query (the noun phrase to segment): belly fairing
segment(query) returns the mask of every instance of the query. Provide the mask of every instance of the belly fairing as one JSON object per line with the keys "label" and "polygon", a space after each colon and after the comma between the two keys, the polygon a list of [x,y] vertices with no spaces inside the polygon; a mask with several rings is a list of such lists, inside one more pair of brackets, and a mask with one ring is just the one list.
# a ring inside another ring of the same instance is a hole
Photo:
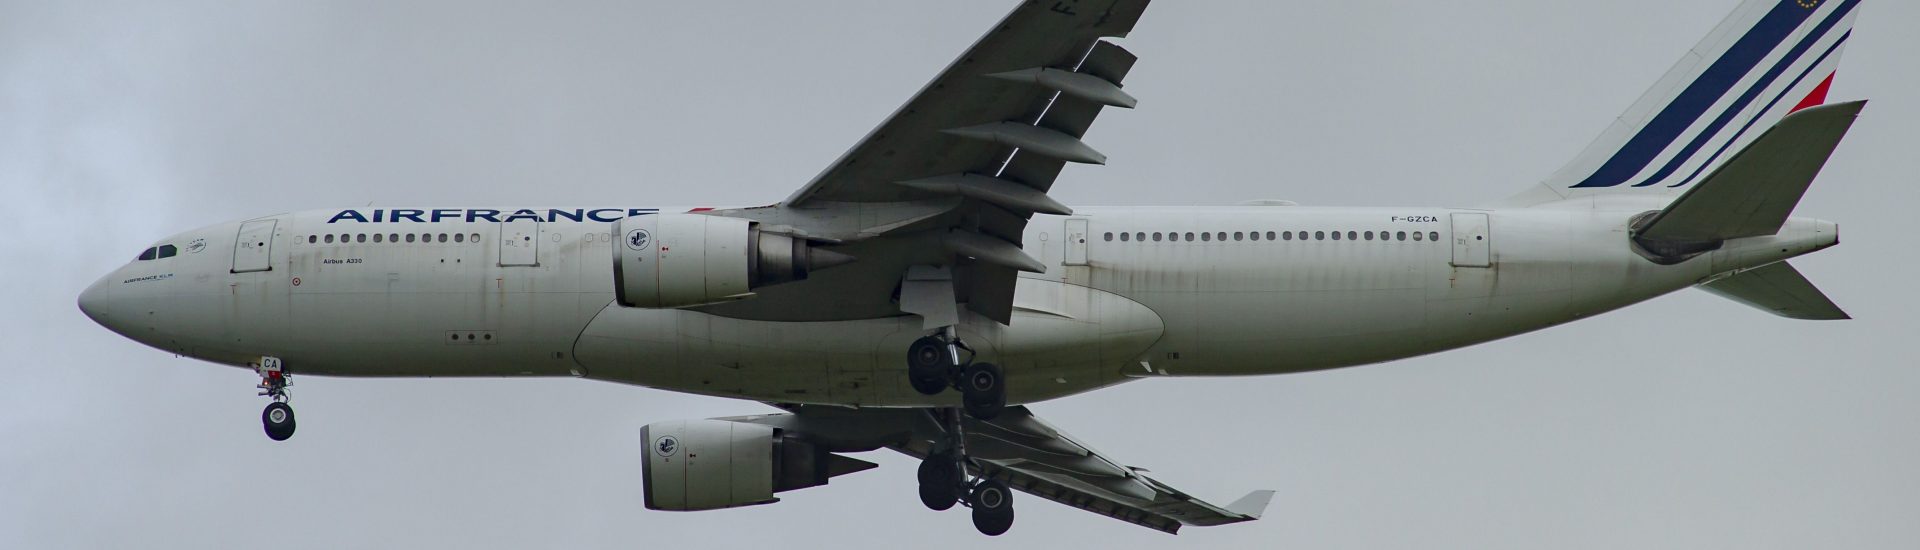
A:
{"label": "belly fairing", "polygon": [[[693,311],[626,308],[609,304],[581,333],[572,352],[588,377],[692,393],[766,401],[871,406],[918,406],[958,404],[956,391],[928,397],[913,391],[906,376],[905,351],[910,343],[926,333],[918,316],[834,322],[773,322],[733,319]],[[981,354],[979,359],[1002,365],[1008,374],[1009,403],[1028,403],[1074,394],[1125,381],[1121,371],[1138,359],[1163,333],[1161,321],[1152,310],[1115,294],[1057,282],[1021,279],[1016,295],[1016,313],[1007,327],[968,315],[960,328],[961,337]]]}

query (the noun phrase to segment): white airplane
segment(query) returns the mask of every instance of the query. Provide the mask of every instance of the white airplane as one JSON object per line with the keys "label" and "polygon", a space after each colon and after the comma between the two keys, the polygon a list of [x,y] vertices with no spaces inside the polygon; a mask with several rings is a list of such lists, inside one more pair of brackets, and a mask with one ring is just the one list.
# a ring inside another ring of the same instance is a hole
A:
{"label": "white airplane", "polygon": [[1267,375],[1366,365],[1453,349],[1566,323],[1693,286],[1792,319],[1845,319],[1845,314],[1784,260],[1838,244],[1836,224],[1790,214],[1864,104],[1823,104],[1860,0],[1747,0],[1566,168],[1511,197],[1475,207],[1318,208],[1271,200],[1228,207],[1067,208],[1046,194],[1065,163],[1100,164],[1106,158],[1080,139],[1103,108],[1136,106],[1120,85],[1136,57],[1110,40],[1131,31],[1148,2],[1024,2],[855,147],[790,197],[771,206],[744,208],[358,208],[311,210],[207,226],[162,239],[82,293],[78,307],[103,327],[158,349],[257,372],[266,434],[283,441],[296,429],[287,391],[291,375],[476,377],[569,376],[769,403],[784,413],[655,423],[641,429],[646,506],[658,510],[704,510],[776,502],[774,495],[875,466],[840,454],[885,448],[921,458],[919,494],[936,511],[964,503],[979,531],[997,536],[1012,524],[1011,489],[1162,531],[1256,520],[1273,493],[1259,490],[1224,507],[1208,504],[1143,475],[1040,420],[1020,406],[1153,377]]}

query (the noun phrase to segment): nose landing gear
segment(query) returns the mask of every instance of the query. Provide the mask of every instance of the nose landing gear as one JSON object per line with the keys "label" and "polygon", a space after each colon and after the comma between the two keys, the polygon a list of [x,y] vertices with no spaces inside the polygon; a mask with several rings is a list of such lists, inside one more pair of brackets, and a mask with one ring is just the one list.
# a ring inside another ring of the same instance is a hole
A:
{"label": "nose landing gear", "polygon": [[261,382],[257,387],[261,390],[259,395],[270,397],[271,401],[262,412],[263,427],[268,437],[275,441],[284,441],[292,436],[296,427],[294,412],[288,403],[288,396],[286,388],[290,385],[280,359],[273,357],[263,357],[256,367],[256,372],[261,376]]}
{"label": "nose landing gear", "polygon": [[935,511],[949,510],[957,503],[970,507],[973,523],[978,531],[989,536],[997,536],[1009,531],[1014,519],[1011,488],[1002,481],[984,477],[968,479],[966,466],[972,462],[965,449],[965,437],[958,409],[947,408],[927,411],[945,424],[947,440],[924,458],[918,470],[919,495],[924,505]]}
{"label": "nose landing gear", "polygon": [[961,390],[963,407],[970,416],[982,420],[993,419],[1005,406],[1005,389],[1004,372],[999,366],[985,362],[974,362],[975,352],[957,337],[956,331],[950,326],[937,335],[919,338],[910,345],[908,351],[908,375],[913,388],[924,395],[936,395],[951,387]]}

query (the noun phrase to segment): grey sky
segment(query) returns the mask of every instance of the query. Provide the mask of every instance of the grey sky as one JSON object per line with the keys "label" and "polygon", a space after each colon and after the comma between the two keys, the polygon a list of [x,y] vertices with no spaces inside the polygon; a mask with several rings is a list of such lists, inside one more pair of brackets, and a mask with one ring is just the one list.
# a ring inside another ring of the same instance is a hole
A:
{"label": "grey sky", "polygon": [[[261,434],[251,374],[155,352],[91,324],[72,304],[79,290],[156,238],[190,227],[296,209],[359,205],[748,205],[783,199],[872,127],[1009,8],[1012,2],[619,2],[0,2],[0,176],[6,311],[0,332],[0,547],[573,548],[808,546],[974,548],[984,544],[962,512],[931,513],[917,503],[910,460],[872,452],[882,468],[793,493],[771,506],[680,515],[641,508],[637,428],[651,421],[764,412],[762,405],[578,380],[391,380],[295,378],[300,435],[277,445]],[[1279,490],[1265,521],[1169,536],[1027,497],[1004,544],[1085,547],[1400,548],[1909,548],[1920,536],[1919,363],[1912,356],[1919,292],[1912,283],[1920,90],[1915,2],[1877,1],[1866,5],[1832,94],[1874,100],[1798,212],[1841,222],[1844,245],[1794,262],[1859,320],[1835,323],[1788,322],[1694,290],[1559,328],[1435,356],[1326,373],[1242,379],[1145,381],[1037,405],[1036,412],[1109,453],[1193,494],[1223,503],[1254,487]],[[1127,84],[1141,108],[1104,115],[1087,139],[1113,159],[1106,167],[1069,167],[1054,191],[1067,204],[1220,204],[1265,197],[1315,204],[1474,205],[1510,194],[1559,167],[1735,5],[1735,0],[1660,3],[1461,0],[1444,2],[1163,2],[1151,7],[1126,46],[1142,58]]]}

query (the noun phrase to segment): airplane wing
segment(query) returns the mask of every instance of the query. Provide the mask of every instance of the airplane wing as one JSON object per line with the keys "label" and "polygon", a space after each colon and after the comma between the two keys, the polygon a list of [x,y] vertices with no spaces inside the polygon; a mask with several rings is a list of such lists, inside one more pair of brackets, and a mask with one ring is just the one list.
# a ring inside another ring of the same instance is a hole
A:
{"label": "airplane wing", "polygon": [[[1258,520],[1274,492],[1254,491],[1224,507],[1208,503],[1144,475],[1144,471],[1115,461],[1031,414],[1026,407],[1009,407],[992,421],[965,420],[966,448],[974,460],[970,474],[1001,480],[1016,490],[1066,505],[1169,533],[1176,533],[1182,526],[1211,526]],[[875,443],[916,458],[925,458],[945,436],[945,429],[931,409],[851,409],[817,406],[775,405],[792,413],[727,419],[773,426],[843,452],[872,449]]]}
{"label": "airplane wing", "polygon": [[1004,324],[1011,318],[1014,281],[1018,271],[1044,271],[1045,267],[1020,250],[1025,223],[1035,213],[1066,214],[1071,211],[1046,194],[1067,162],[1103,164],[1106,157],[1080,140],[1103,107],[1132,108],[1137,101],[1119,88],[1136,57],[1104,38],[1126,36],[1144,12],[1147,0],[1047,0],[1023,2],[872,132],[784,202],[773,207],[715,211],[711,214],[748,218],[813,240],[841,246],[838,251],[860,259],[858,264],[821,273],[819,278],[767,289],[757,299],[707,307],[702,310],[729,317],[793,321],[882,317],[902,314],[895,292],[913,265],[938,266],[953,285],[951,301]]}

